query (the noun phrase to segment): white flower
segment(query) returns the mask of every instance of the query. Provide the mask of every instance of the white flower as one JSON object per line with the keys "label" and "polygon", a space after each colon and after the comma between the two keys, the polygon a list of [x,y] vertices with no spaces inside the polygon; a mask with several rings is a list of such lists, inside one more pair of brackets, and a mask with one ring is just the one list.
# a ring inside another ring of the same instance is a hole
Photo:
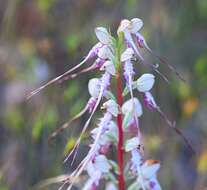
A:
{"label": "white flower", "polygon": [[130,21],[126,19],[122,20],[117,31],[118,35],[121,32],[125,32],[127,30],[131,33],[135,34],[136,33],[141,29],[143,25],[143,21],[141,19],[137,18],[132,18],[134,19],[130,19],[132,20]]}
{"label": "white flower", "polygon": [[134,149],[138,148],[138,147],[140,144],[140,139],[137,137],[133,137],[135,138],[132,138],[126,141],[125,150],[127,152],[132,151]]}
{"label": "white flower", "polygon": [[121,55],[121,62],[124,62],[131,59],[132,58],[134,54],[134,50],[131,48],[127,48]]}
{"label": "white flower", "polygon": [[113,100],[112,99],[108,100],[108,101],[104,103],[102,108],[107,109],[107,112],[111,113],[112,115],[116,117],[117,116],[119,112],[118,108],[118,104]]}
{"label": "white flower", "polygon": [[93,97],[96,98],[98,98],[100,90],[99,79],[97,78],[92,78],[94,79],[90,79],[88,85],[89,94]]}
{"label": "white flower", "polygon": [[122,32],[128,28],[130,24],[130,21],[126,19],[122,20],[117,31],[118,35],[121,31]]}
{"label": "white flower", "polygon": [[132,98],[134,99],[131,99],[125,102],[122,107],[122,111],[124,115],[130,113],[134,112],[133,111],[133,105],[137,116],[138,117],[140,117],[142,114],[143,113],[142,108],[140,101],[136,98]]}
{"label": "white flower", "polygon": [[155,190],[161,190],[161,187],[157,179],[157,171],[158,171],[160,167],[160,163],[158,161],[154,160],[146,160],[142,166],[141,167],[141,171],[143,178],[144,179],[138,178],[137,181],[139,185],[143,184],[146,189]]}
{"label": "white flower", "polygon": [[106,28],[102,27],[98,27],[96,28],[95,29],[95,33],[98,39],[102,44],[106,44],[107,45],[112,44],[112,38],[110,34],[108,32]]}
{"label": "white flower", "polygon": [[139,169],[142,163],[142,156],[140,152],[141,151],[137,149],[133,149],[131,152],[132,156],[131,160],[133,164],[136,168],[136,169],[140,170]]}
{"label": "white flower", "polygon": [[92,162],[91,161],[87,164],[86,169],[87,172],[90,177],[93,176],[94,172],[95,172],[95,168]]}
{"label": "white flower", "polygon": [[116,185],[111,182],[108,182],[110,183],[107,183],[105,190],[117,190],[119,189],[115,186]]}
{"label": "white flower", "polygon": [[147,179],[149,179],[155,176],[160,167],[160,165],[159,161],[155,160],[146,160],[142,166],[141,169],[142,167],[142,172],[143,176]]}
{"label": "white flower", "polygon": [[161,187],[158,180],[157,179],[157,171],[158,171],[160,167],[160,163],[158,161],[154,160],[146,160],[142,165],[140,169],[140,165],[137,166],[140,171],[140,172],[142,176],[140,177],[138,176],[137,180],[127,189],[132,190],[136,190],[141,188],[145,188],[147,190],[161,190]]}
{"label": "white flower", "polygon": [[110,130],[106,131],[106,132],[103,139],[103,142],[108,142],[115,141],[116,143],[118,136],[117,124],[113,121],[109,121],[111,122],[109,123],[108,128]]}
{"label": "white flower", "polygon": [[108,60],[106,61],[105,61],[101,68],[100,69],[100,70],[104,70],[110,74],[115,76],[116,71],[115,68],[115,67],[112,61]]}
{"label": "white flower", "polygon": [[137,18],[133,18],[131,21],[129,26],[129,30],[130,32],[135,34],[136,33],[143,27],[143,21],[141,19]]}
{"label": "white flower", "polygon": [[98,133],[99,129],[97,127],[93,129],[90,133],[92,138],[95,139]]}
{"label": "white flower", "polygon": [[152,86],[153,87],[155,80],[155,79],[154,75],[150,74],[146,73],[148,74],[143,74],[136,82],[136,84],[138,91],[143,92],[147,92],[147,91],[151,90]]}
{"label": "white flower", "polygon": [[108,173],[111,168],[111,166],[108,161],[106,157],[107,156],[101,155],[97,155],[99,156],[95,157],[94,166],[95,168],[103,173]]}
{"label": "white flower", "polygon": [[113,55],[111,51],[108,46],[104,46],[101,48],[100,49],[98,53],[98,57],[102,59],[111,59],[109,60],[113,59]]}

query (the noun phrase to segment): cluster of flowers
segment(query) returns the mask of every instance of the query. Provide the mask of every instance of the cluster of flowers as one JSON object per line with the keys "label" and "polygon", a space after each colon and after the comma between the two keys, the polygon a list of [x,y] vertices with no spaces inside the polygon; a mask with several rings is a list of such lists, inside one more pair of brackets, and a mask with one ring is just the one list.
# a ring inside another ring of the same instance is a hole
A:
{"label": "cluster of flowers", "polygon": [[[143,113],[141,104],[137,97],[133,97],[133,90],[136,89],[143,94],[145,104],[149,109],[153,110],[158,108],[150,91],[155,81],[154,75],[150,74],[143,74],[141,77],[134,81],[135,72],[133,68],[133,60],[137,58],[144,60],[138,48],[148,47],[143,37],[139,32],[143,24],[142,20],[135,18],[130,21],[128,20],[123,20],[120,25],[118,31],[118,36],[121,32],[124,36],[124,40],[122,46],[123,51],[118,59],[116,53],[115,40],[109,33],[106,28],[99,27],[94,30],[99,41],[90,51],[82,63],[96,57],[96,62],[89,68],[97,68],[104,73],[101,78],[94,78],[89,81],[88,85],[88,89],[91,96],[85,110],[91,114],[83,129],[81,134],[74,147],[70,155],[76,151],[83,133],[85,132],[93,115],[102,99],[107,100],[103,104],[102,108],[105,112],[98,125],[99,126],[91,131],[93,142],[87,155],[74,172],[70,176],[70,186],[67,188],[70,189],[79,175],[85,170],[87,171],[89,178],[85,185],[84,190],[96,190],[101,179],[109,179],[112,174],[113,162],[107,159],[107,153],[110,146],[117,144],[118,132],[116,123],[112,120],[117,117],[120,112],[124,117],[122,126],[125,133],[129,133],[132,137],[125,142],[125,152],[131,152],[130,169],[130,174],[137,180],[129,186],[130,190],[140,189],[159,190],[161,188],[157,179],[156,174],[160,166],[160,162],[153,160],[143,160],[143,152],[141,140],[141,133],[139,127],[139,118]],[[123,75],[126,83],[126,87],[123,93],[123,97],[130,92],[130,99],[125,102],[121,107],[117,104],[116,99],[110,90],[110,81],[116,74],[116,60],[119,59],[124,71]],[[112,189],[116,189],[116,181],[113,181],[113,186],[110,182],[110,188]]]}
{"label": "cluster of flowers", "polygon": [[[124,152],[132,154],[129,163],[125,165],[131,168],[127,172],[126,176],[131,175],[134,182],[129,185],[128,190],[160,190],[161,188],[157,179],[157,172],[160,167],[159,161],[153,160],[144,160],[144,154],[142,141],[142,137],[139,124],[139,119],[143,113],[142,106],[138,98],[134,96],[133,91],[136,90],[142,95],[145,106],[152,111],[158,111],[165,119],[169,126],[176,128],[167,118],[156,103],[150,91],[154,85],[155,79],[154,75],[148,73],[141,75],[137,80],[133,64],[137,61],[146,66],[149,66],[166,80],[168,79],[158,70],[158,66],[147,62],[139,49],[144,49],[153,54],[140,32],[143,25],[142,19],[134,18],[131,20],[122,20],[117,31],[118,39],[114,39],[105,27],[96,27],[95,33],[99,41],[89,52],[83,61],[62,75],[50,81],[30,94],[30,97],[37,93],[47,86],[55,82],[65,78],[73,78],[82,73],[94,70],[98,70],[102,72],[101,78],[94,78],[89,81],[88,86],[89,93],[91,97],[83,111],[72,119],[69,123],[66,123],[61,129],[54,132],[50,137],[55,137],[60,131],[69,126],[70,122],[88,112],[90,116],[86,122],[80,135],[73,149],[65,161],[72,155],[76,157],[78,147],[84,133],[87,129],[93,116],[103,99],[104,103],[101,107],[104,112],[103,116],[95,129],[91,130],[92,143],[89,152],[76,169],[65,182],[63,185],[70,182],[68,190],[70,190],[83,171],[87,171],[89,177],[83,189],[86,190],[96,190],[103,179],[110,182],[106,187],[107,190],[117,190],[117,182],[114,173],[118,172],[116,163],[111,160],[107,159],[107,154],[110,147],[118,144],[118,127],[115,121],[119,114],[123,115],[122,127],[124,132],[130,139],[125,139],[124,148]],[[122,68],[126,87],[121,94],[122,98],[129,94],[129,98],[122,105],[118,104],[117,99],[110,90],[110,84],[112,79],[117,77],[118,67]],[[89,67],[82,70],[76,73],[72,73],[85,63],[92,59],[96,59],[94,63]]]}

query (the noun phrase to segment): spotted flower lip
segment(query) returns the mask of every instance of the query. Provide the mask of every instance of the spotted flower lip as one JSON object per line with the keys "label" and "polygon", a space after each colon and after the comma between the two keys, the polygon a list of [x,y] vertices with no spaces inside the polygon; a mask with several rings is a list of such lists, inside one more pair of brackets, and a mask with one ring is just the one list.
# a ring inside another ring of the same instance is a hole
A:
{"label": "spotted flower lip", "polygon": [[140,139],[138,137],[134,137],[126,141],[125,150],[127,152],[132,151],[134,149],[138,148],[140,144]]}
{"label": "spotted flower lip", "polygon": [[111,99],[109,100],[108,101],[104,103],[102,108],[105,109],[107,109],[107,112],[111,113],[113,116],[117,117],[117,116],[119,112],[118,104],[115,102],[116,101]]}
{"label": "spotted flower lip", "polygon": [[115,67],[112,61],[110,60],[109,60],[105,61],[105,62],[100,69],[101,71],[105,70],[107,72],[111,75],[115,76],[116,72]]}

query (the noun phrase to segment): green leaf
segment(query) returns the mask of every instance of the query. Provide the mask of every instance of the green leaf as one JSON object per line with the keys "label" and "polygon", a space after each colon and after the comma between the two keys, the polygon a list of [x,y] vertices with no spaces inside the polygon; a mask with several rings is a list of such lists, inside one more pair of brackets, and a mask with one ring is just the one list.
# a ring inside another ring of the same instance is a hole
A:
{"label": "green leaf", "polygon": [[126,129],[128,124],[132,117],[132,113],[131,112],[127,112],[129,113],[125,114],[123,121],[123,125],[124,129]]}
{"label": "green leaf", "polygon": [[116,174],[120,173],[118,171],[118,166],[116,162],[112,160],[109,160],[109,162],[113,169]]}
{"label": "green leaf", "polygon": [[106,97],[107,99],[111,99],[115,101],[116,101],[116,98],[112,92],[108,91],[106,91]]}
{"label": "green leaf", "polygon": [[123,94],[122,92],[122,96],[126,96],[129,92],[129,88],[126,86],[124,89]]}
{"label": "green leaf", "polygon": [[136,180],[135,182],[131,184],[128,188],[128,190],[136,190],[140,189],[140,186],[137,182]]}

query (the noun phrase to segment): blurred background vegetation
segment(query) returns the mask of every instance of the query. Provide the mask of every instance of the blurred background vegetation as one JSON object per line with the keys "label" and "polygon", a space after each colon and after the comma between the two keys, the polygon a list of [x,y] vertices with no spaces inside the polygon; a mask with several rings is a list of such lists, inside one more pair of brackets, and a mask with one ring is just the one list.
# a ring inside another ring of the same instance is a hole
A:
{"label": "blurred background vegetation", "polygon": [[[92,73],[81,76],[73,81],[66,81],[49,87],[28,101],[26,99],[26,94],[50,79],[62,73],[80,61],[96,41],[93,31],[95,26],[106,26],[114,33],[121,19],[137,17],[142,18],[145,24],[142,32],[146,38],[149,45],[159,54],[167,58],[178,70],[186,80],[186,83],[181,82],[165,67],[161,66],[162,71],[170,77],[171,82],[168,86],[158,75],[153,93],[158,103],[171,119],[176,120],[178,126],[187,136],[197,153],[193,155],[187,148],[180,137],[166,126],[165,122],[157,115],[144,109],[144,115],[141,121],[141,127],[144,132],[146,158],[153,158],[161,160],[162,166],[158,176],[164,190],[204,190],[207,186],[207,91],[207,0],[201,0],[75,0],[0,0],[0,138],[0,190],[24,190],[31,189],[42,180],[70,172],[83,157],[86,152],[88,140],[82,144],[76,161],[72,169],[69,163],[62,164],[63,157],[71,148],[87,117],[83,117],[74,123],[71,128],[60,135],[48,146],[47,139],[51,132],[77,113],[83,108],[89,97],[87,89],[87,83],[89,79],[99,74]],[[147,70],[137,64],[137,69],[140,73]],[[53,185],[42,189],[57,189],[57,186]],[[93,124],[98,122],[95,118]],[[112,155],[116,153],[112,151]]]}

